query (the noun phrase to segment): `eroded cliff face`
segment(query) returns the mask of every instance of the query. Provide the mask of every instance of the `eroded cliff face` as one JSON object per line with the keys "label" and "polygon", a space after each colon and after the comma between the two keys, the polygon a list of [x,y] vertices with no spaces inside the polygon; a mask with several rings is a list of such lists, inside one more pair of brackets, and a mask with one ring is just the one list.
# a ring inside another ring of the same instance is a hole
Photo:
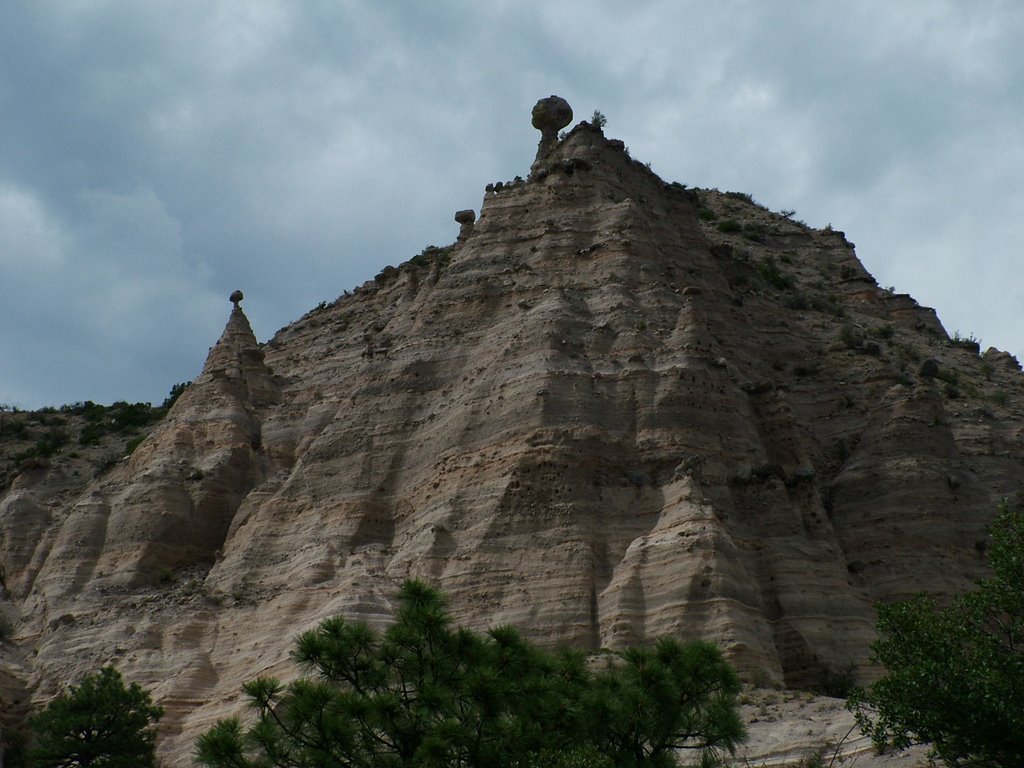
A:
{"label": "eroded cliff face", "polygon": [[[475,224],[467,218],[457,244],[427,252],[302,318],[260,347],[237,306],[198,379],[133,454],[72,495],[42,480],[17,479],[0,502],[1,551],[23,659],[19,680],[40,699],[64,682],[112,660],[166,707],[160,750],[167,765],[187,766],[194,735],[239,707],[239,684],[258,673],[288,674],[292,637],[332,613],[385,622],[397,584],[415,575],[443,588],[459,621],[477,629],[512,623],[540,643],[619,648],[666,634],[714,639],[747,674],[796,686],[816,685],[827,672],[866,665],[876,602],[921,592],[960,592],[982,573],[985,530],[999,498],[1016,495],[1024,472],[1022,376],[1012,357],[950,342],[933,311],[875,285],[841,232],[812,230],[738,196],[668,185],[585,122],[535,164],[533,177],[488,192]],[[927,357],[938,360],[938,376],[918,374]]]}

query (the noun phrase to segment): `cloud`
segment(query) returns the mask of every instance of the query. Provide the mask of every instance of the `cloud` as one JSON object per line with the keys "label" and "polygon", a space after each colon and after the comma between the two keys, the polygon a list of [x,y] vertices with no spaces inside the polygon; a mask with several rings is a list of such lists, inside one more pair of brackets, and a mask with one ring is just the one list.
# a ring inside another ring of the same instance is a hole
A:
{"label": "cloud", "polygon": [[[13,281],[24,275],[43,269],[59,266],[62,248],[59,239],[59,233],[55,231],[44,208],[30,191],[10,186],[0,186],[0,261],[8,278]],[[12,297],[17,295],[15,291],[11,291]]]}
{"label": "cloud", "polygon": [[[158,393],[171,385],[147,379],[151,371],[162,371],[169,360],[193,370],[200,366],[208,343],[205,337],[225,313],[226,302],[197,287],[204,282],[205,265],[183,252],[178,225],[150,189],[143,188],[127,193],[88,191],[78,196],[71,221],[48,209],[27,191],[0,187],[0,261],[5,277],[3,288],[5,358],[22,361],[20,365],[0,368],[0,388],[6,401],[52,404],[73,400],[98,399],[112,378]],[[69,390],[77,393],[72,399],[64,396]]]}
{"label": "cloud", "polygon": [[608,117],[608,131],[670,181],[750,192],[771,208],[792,208],[812,225],[834,224],[858,243],[858,255],[880,280],[936,306],[946,324],[1024,354],[1020,289],[1009,278],[1020,264],[1014,222],[1022,208],[1022,120],[1024,7],[1008,2],[894,4],[877,0],[844,6],[804,2],[598,2],[295,3],[240,0],[151,3],[43,1],[0,6],[0,107],[6,119],[0,146],[0,293],[0,399],[29,405],[80,399],[162,399],[171,384],[195,374],[225,321],[231,289],[245,290],[247,312],[262,340],[309,309],[423,249],[455,239],[454,210],[479,206],[484,184],[526,172],[537,143],[528,113],[536,99],[554,92],[567,97],[581,120],[598,108]]}

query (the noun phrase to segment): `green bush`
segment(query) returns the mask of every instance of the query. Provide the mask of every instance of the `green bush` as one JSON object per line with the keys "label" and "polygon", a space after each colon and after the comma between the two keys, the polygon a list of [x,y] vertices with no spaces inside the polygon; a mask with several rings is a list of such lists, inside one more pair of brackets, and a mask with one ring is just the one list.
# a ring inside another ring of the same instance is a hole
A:
{"label": "green bush", "polygon": [[517,768],[617,768],[611,758],[598,752],[593,746],[579,747],[557,750],[545,750],[528,755],[524,760],[517,764]]}
{"label": "green bush", "polygon": [[56,454],[68,442],[69,438],[67,431],[61,428],[53,428],[48,431],[36,442],[35,449],[35,455],[45,458],[48,458]]}
{"label": "green bush", "polygon": [[104,435],[109,431],[102,424],[87,424],[82,430],[79,436],[79,442],[81,446],[95,445],[99,443]]}
{"label": "green bush", "polygon": [[725,197],[742,201],[752,205],[756,205],[754,198],[748,193],[732,191],[728,191],[724,193]]}
{"label": "green bush", "polygon": [[408,263],[418,267],[426,267],[436,263],[441,267],[447,266],[451,258],[451,249],[448,247],[441,248],[431,245],[423,249],[421,253],[411,258]]}
{"label": "green bush", "polygon": [[769,256],[757,263],[755,268],[760,276],[775,287],[781,290],[790,289],[793,285],[793,279],[781,272],[777,264],[773,258]]}
{"label": "green bush", "polygon": [[109,406],[100,405],[90,401],[62,407],[65,412],[83,416],[86,422],[79,435],[79,444],[85,446],[98,444],[105,435],[116,433],[129,434],[159,421],[188,385],[184,383],[173,386],[170,394],[161,407],[155,407],[148,403],[140,402],[130,404],[125,401],[118,401]]}
{"label": "green bush", "polygon": [[833,294],[828,294],[824,295],[816,295],[812,296],[810,302],[812,308],[816,311],[831,315],[835,317],[840,318],[845,315],[845,310],[841,304],[837,295]]}
{"label": "green bush", "polygon": [[3,431],[15,436],[22,436],[27,433],[28,427],[24,419],[10,419],[2,422],[3,427]]}
{"label": "green bush", "polygon": [[963,337],[958,330],[955,330],[950,342],[955,345],[960,345],[970,347],[976,347],[980,346],[980,341],[972,332]]}
{"label": "green bush", "polygon": [[89,421],[98,421],[106,412],[108,407],[97,404],[90,400],[82,402],[78,402],[61,406],[60,411],[66,414],[79,415],[83,416]]}
{"label": "green bush", "polygon": [[840,333],[840,339],[845,346],[850,349],[859,349],[863,342],[863,334],[857,327],[849,323],[844,323],[841,328]]}
{"label": "green bush", "polygon": [[162,414],[149,403],[138,403],[130,404],[126,402],[120,401],[114,403],[110,409],[110,417],[115,430],[122,432],[145,426],[159,419]]}
{"label": "green bush", "polygon": [[126,688],[120,673],[109,665],[93,675],[87,676],[65,694],[53,700],[45,709],[29,721],[34,737],[28,756],[28,765],[32,768],[90,768],[149,768],[156,765],[154,755],[155,731],[149,726],[163,715],[162,709],[153,705],[148,693],[135,683]]}
{"label": "green bush", "polygon": [[763,243],[766,241],[767,229],[763,224],[755,223],[748,223],[743,226],[743,234],[745,238],[754,242]]}
{"label": "green bush", "polygon": [[160,406],[160,409],[165,412],[169,410],[183,393],[187,387],[191,385],[190,381],[173,384],[168,395]]}
{"label": "green bush", "polygon": [[879,748],[900,750],[917,743],[930,743],[936,756],[950,765],[1001,768],[1024,765],[1024,616],[1024,509],[1003,503],[992,529],[988,560],[994,575],[978,583],[978,589],[941,608],[937,601],[926,596],[878,607],[878,639],[873,646],[876,661],[886,667],[884,676],[865,690],[856,692],[849,703],[863,732],[870,736]]}

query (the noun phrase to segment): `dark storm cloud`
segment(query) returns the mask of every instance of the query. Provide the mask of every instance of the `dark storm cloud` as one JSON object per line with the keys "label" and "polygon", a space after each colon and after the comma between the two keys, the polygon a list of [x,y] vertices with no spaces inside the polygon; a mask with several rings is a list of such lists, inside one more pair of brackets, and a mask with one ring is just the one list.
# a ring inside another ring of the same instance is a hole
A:
{"label": "dark storm cloud", "polygon": [[795,208],[809,223],[845,229],[875,276],[937,307],[947,325],[1019,353],[1024,351],[1021,289],[1010,280],[1021,260],[1013,225],[1024,203],[1021,190],[1022,11],[1012,3],[649,2],[633,7],[611,2],[238,2],[32,2],[0,6],[0,364],[0,400],[29,406],[91,398],[160,400],[173,382],[194,376],[227,317],[227,293],[240,286],[259,338],[431,243],[451,242],[456,232],[452,211],[479,205],[484,184],[526,172],[537,142],[528,114],[536,98],[556,92],[570,99],[580,120],[599,108],[609,119],[608,129],[668,180],[747,191],[773,208]]}

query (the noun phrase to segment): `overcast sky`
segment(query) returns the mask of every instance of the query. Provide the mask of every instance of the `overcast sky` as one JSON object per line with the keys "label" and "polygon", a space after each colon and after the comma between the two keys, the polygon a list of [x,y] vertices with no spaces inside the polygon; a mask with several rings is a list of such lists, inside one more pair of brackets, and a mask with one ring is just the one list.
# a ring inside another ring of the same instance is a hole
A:
{"label": "overcast sky", "polygon": [[4,0],[0,5],[0,402],[27,408],[85,400],[162,401],[172,384],[195,377],[228,318],[232,289],[245,291],[244,307],[261,342],[312,308],[432,245],[448,244],[457,236],[456,209],[479,208],[486,183],[526,174],[540,135],[529,124],[535,100],[554,93],[567,98],[580,121],[597,109],[607,116],[606,130],[667,181],[747,192],[772,210],[790,209],[812,226],[843,229],[875,279],[936,308],[945,327],[1024,357],[1024,3],[1011,0],[696,1],[452,0],[169,1]]}

